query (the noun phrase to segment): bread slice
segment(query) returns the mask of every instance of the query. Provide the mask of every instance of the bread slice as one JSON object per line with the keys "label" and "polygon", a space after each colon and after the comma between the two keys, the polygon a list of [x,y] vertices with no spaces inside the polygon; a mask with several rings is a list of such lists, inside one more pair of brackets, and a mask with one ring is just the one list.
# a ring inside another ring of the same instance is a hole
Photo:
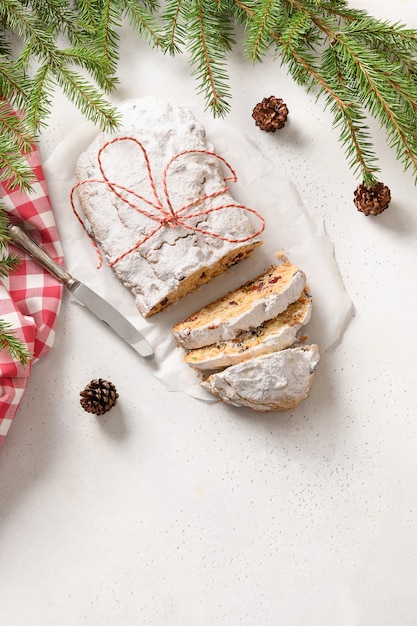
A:
{"label": "bread slice", "polygon": [[290,304],[298,299],[302,293],[306,282],[305,274],[294,265],[284,260],[281,264],[272,266],[267,271],[215,301],[197,311],[184,320],[173,327],[172,331],[179,345],[187,349],[194,349],[224,341],[235,339],[240,332],[255,328],[283,312]]}
{"label": "bread slice", "polygon": [[194,368],[205,371],[223,368],[263,354],[285,349],[294,344],[301,327],[308,323],[311,317],[312,301],[311,297],[304,291],[303,295],[295,302],[289,305],[287,309],[276,317],[255,328],[239,333],[235,339],[192,350],[186,353],[184,361]]}
{"label": "bread slice", "polygon": [[248,360],[229,367],[208,377],[207,381],[201,382],[202,386],[228,404],[240,407],[247,407],[260,412],[288,410],[298,405],[308,395],[319,361],[319,353],[317,345],[313,344],[309,346],[290,348]]}
{"label": "bread slice", "polygon": [[205,129],[188,109],[175,105],[161,98],[147,97],[123,104],[120,108],[121,122],[116,133],[101,132],[79,158],[76,167],[77,184],[74,189],[84,212],[86,227],[100,247],[106,259],[122,283],[133,293],[139,311],[145,318],[155,314],[249,255],[261,244],[261,240],[243,207],[235,202],[228,189],[219,194],[225,187],[225,175],[219,159],[207,153],[214,150],[206,138]]}

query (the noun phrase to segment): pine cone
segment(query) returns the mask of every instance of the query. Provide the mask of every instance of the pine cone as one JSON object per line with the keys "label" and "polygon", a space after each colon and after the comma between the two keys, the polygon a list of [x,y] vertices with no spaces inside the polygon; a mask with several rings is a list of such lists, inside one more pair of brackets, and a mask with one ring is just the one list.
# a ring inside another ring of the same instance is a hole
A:
{"label": "pine cone", "polygon": [[111,382],[101,378],[93,380],[86,386],[84,390],[80,392],[81,397],[80,402],[85,411],[98,415],[102,415],[109,410],[116,404],[118,396],[115,385]]}
{"label": "pine cone", "polygon": [[269,132],[274,132],[278,129],[282,128],[285,125],[289,111],[286,105],[281,98],[277,98],[273,96],[267,98],[263,98],[262,102],[258,103],[253,109],[252,116],[255,120],[257,126],[262,130]]}
{"label": "pine cone", "polygon": [[366,215],[378,215],[388,208],[391,198],[390,189],[381,182],[377,182],[371,187],[367,187],[363,184],[360,184],[356,189],[354,193],[354,203],[359,211],[363,212]]}

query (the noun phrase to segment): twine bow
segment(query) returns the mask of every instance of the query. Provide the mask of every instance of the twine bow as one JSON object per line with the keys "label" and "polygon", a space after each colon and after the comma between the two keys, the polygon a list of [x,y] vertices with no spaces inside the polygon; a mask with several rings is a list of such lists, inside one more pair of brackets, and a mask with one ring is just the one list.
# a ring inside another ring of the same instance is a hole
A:
{"label": "twine bow", "polygon": [[[203,154],[221,161],[229,171],[231,175],[224,177],[224,182],[230,181],[237,182],[237,177],[235,172],[228,162],[222,157],[214,152],[196,149],[185,150],[173,156],[164,168],[162,179],[162,186],[165,205],[160,198],[154,180],[147,152],[142,143],[134,137],[124,136],[114,138],[106,142],[100,149],[97,156],[100,171],[102,178],[81,180],[72,188],[70,198],[73,211],[90,238],[99,258],[99,268],[102,264],[102,258],[97,245],[85,226],[75,207],[74,196],[75,190],[81,186],[88,184],[104,184],[119,198],[133,209],[157,223],[154,229],[147,234],[127,250],[108,263],[111,267],[137,249],[156,234],[159,230],[165,227],[174,228],[178,226],[232,243],[243,243],[260,235],[265,227],[264,218],[255,210],[242,204],[232,203],[226,203],[199,210],[195,210],[197,206],[207,200],[216,198],[224,194],[229,190],[227,184],[219,190],[195,199],[177,209],[172,206],[168,188],[167,178],[169,170],[174,162],[186,155],[193,154]],[[102,160],[103,152],[109,148],[115,142],[131,141],[138,145],[142,152],[152,193],[154,199],[149,199],[133,190],[109,179],[105,171]],[[196,226],[189,221],[202,216],[207,216],[211,213],[229,208],[236,208],[254,214],[260,222],[260,226],[257,231],[248,236],[240,238],[231,238]],[[135,198],[153,209],[153,211],[145,209],[125,195]]]}

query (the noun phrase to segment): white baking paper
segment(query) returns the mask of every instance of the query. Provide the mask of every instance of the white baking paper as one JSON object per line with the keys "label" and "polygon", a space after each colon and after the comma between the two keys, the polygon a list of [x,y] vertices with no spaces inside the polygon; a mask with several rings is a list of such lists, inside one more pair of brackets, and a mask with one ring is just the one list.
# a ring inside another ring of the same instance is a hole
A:
{"label": "white baking paper", "polygon": [[322,353],[340,340],[350,317],[351,301],[343,285],[334,255],[333,246],[326,234],[323,225],[313,218],[303,205],[294,186],[282,177],[278,168],[263,157],[258,148],[241,133],[222,122],[203,114],[193,105],[188,105],[205,126],[208,138],[216,152],[232,165],[238,175],[238,182],[229,188],[235,200],[258,211],[265,218],[266,226],[263,236],[264,243],[253,255],[164,311],[146,320],[137,312],[132,294],[120,283],[110,268],[104,265],[97,270],[97,257],[92,244],[73,213],[70,204],[70,192],[75,182],[74,175],[75,164],[79,155],[90,143],[98,131],[87,124],[80,125],[58,145],[44,165],[44,169],[65,255],[67,269],[76,277],[84,282],[117,307],[147,338],[155,349],[155,358],[149,365],[160,380],[172,391],[180,391],[208,401],[216,401],[199,384],[199,374],[183,362],[183,350],[177,347],[171,332],[172,326],[200,307],[262,272],[276,261],[277,253],[285,252],[290,260],[306,273],[309,290],[313,297],[313,312],[311,321],[305,329],[310,341],[318,344]]}

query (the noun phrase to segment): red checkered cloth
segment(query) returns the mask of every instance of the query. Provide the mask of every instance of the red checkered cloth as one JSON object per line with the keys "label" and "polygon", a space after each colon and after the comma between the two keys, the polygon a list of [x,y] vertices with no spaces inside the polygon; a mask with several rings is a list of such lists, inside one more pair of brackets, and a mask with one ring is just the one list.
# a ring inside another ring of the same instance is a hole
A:
{"label": "red checkered cloth", "polygon": [[[10,356],[7,349],[0,350],[0,446],[2,445],[20,404],[27,385],[32,364],[47,354],[53,344],[55,335],[54,329],[59,311],[63,288],[61,284],[20,249],[10,246],[10,251],[21,255],[22,263],[18,270],[6,278],[0,279],[0,318],[10,324],[16,336],[25,343],[33,357],[31,363],[24,367]],[[27,194],[17,190],[11,191],[6,184],[0,183],[0,193],[2,200],[2,205],[10,215],[12,221],[23,223],[33,238],[43,245],[53,258],[59,262],[63,262],[63,255],[38,152],[34,148],[28,159],[37,179],[31,192]]]}

